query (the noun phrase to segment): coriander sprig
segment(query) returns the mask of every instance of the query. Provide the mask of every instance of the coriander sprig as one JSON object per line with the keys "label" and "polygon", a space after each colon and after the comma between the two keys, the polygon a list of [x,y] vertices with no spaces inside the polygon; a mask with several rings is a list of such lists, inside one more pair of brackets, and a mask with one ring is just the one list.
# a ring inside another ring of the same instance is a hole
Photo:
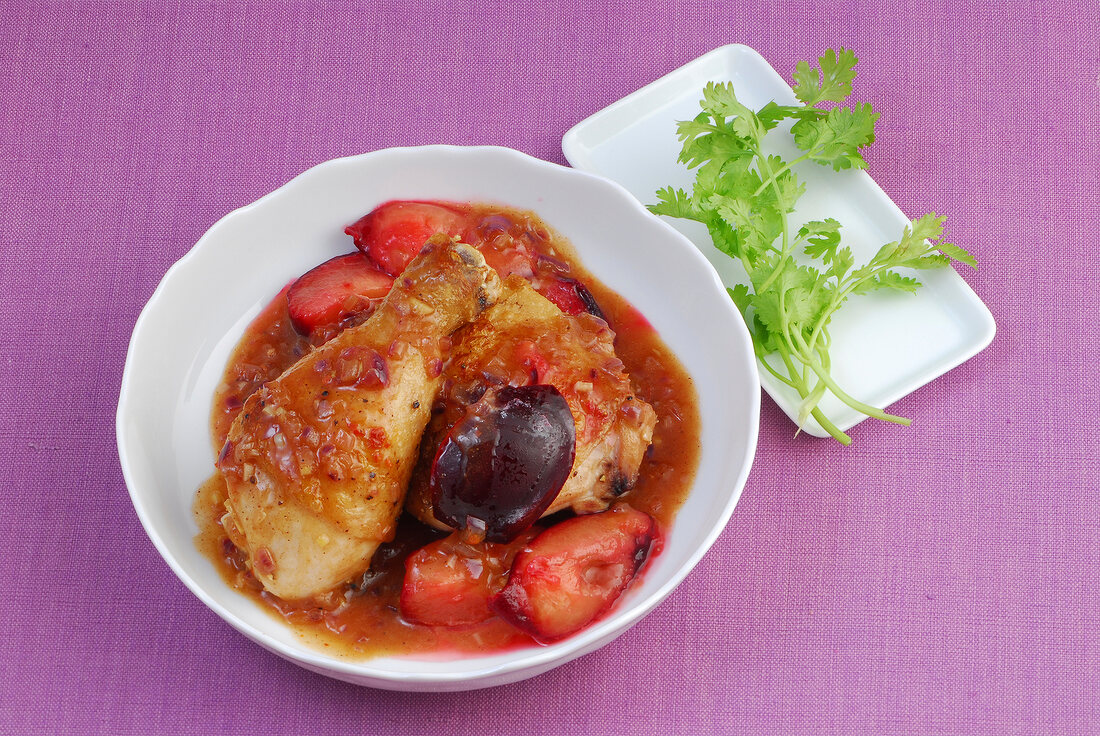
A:
{"label": "coriander sprig", "polygon": [[[853,409],[882,420],[907,425],[910,421],[869,405],[848,394],[831,377],[829,325],[833,314],[852,296],[886,289],[913,292],[921,285],[917,279],[894,270],[940,268],[954,260],[975,267],[976,261],[966,250],[943,239],[943,217],[928,213],[905,228],[899,240],[883,246],[870,261],[857,267],[851,248],[842,245],[840,222],[832,218],[810,221],[793,231],[790,216],[806,188],[793,169],[802,162],[812,162],[838,170],[867,168],[861,151],[874,141],[874,126],[878,116],[867,103],[840,106],[849,98],[857,60],[852,50],[826,51],[815,68],[803,60],[796,66],[794,92],[802,105],[780,105],[772,101],[756,112],[739,101],[731,83],[706,85],[698,117],[678,123],[678,135],[683,144],[679,160],[697,173],[692,193],[670,187],[657,191],[658,202],[648,208],[656,214],[699,221],[706,225],[716,247],[742,264],[752,287],[739,285],[728,291],[749,325],[755,352],[766,370],[801,396],[799,425],[812,415],[826,431],[845,445],[852,441],[818,407],[827,390]],[[765,140],[781,123],[791,120],[789,135],[801,153],[790,161],[765,151]],[[816,265],[801,265],[794,257],[800,251]]]}

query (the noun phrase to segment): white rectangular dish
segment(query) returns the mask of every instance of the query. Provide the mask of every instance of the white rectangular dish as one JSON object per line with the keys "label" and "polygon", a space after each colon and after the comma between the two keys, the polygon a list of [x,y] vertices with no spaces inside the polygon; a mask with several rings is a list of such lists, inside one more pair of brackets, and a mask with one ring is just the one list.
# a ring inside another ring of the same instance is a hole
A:
{"label": "white rectangular dish", "polygon": [[[833,376],[847,392],[866,403],[884,408],[975,355],[990,343],[997,327],[989,310],[953,268],[914,273],[924,285],[916,294],[881,292],[852,298],[831,322]],[[563,138],[563,153],[572,166],[617,181],[644,204],[656,203],[655,191],[670,185],[690,191],[695,174],[677,161],[681,146],[676,134],[676,122],[695,117],[706,83],[731,81],[739,100],[756,110],[773,99],[781,104],[798,104],[790,86],[756,51],[744,45],[730,45],[714,50],[603,109],[571,128]],[[910,220],[864,170],[838,172],[806,162],[793,170],[808,187],[791,219],[796,223],[829,216],[841,221],[844,243],[851,247],[857,263],[870,259],[884,243],[896,241]],[[705,254],[727,286],[748,281],[740,264],[714,248],[705,228],[697,222],[668,220]],[[796,424],[800,401],[797,393],[761,369],[761,385]],[[827,392],[819,407],[844,431],[867,418]],[[803,426],[803,430],[818,437],[829,436],[812,417]],[[677,295],[669,294],[668,305],[675,308]]]}

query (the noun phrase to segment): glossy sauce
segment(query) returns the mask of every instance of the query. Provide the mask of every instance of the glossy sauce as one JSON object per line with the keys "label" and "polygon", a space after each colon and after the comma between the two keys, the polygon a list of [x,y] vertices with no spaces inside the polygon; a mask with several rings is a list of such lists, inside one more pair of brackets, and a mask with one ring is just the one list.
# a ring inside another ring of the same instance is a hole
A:
{"label": "glossy sauce", "polygon": [[[668,528],[691,486],[699,454],[699,420],[697,397],[690,378],[648,322],[629,303],[596,280],[580,266],[570,246],[532,213],[483,205],[463,205],[471,220],[479,224],[469,230],[465,241],[480,246],[488,262],[502,271],[513,267],[513,253],[524,253],[523,264],[538,256],[550,257],[555,273],[586,285],[616,335],[615,349],[641,398],[652,404],[658,418],[651,445],[642,464],[637,484],[621,499],[656,518],[659,528]],[[411,624],[401,617],[398,603],[404,576],[404,560],[412,552],[442,535],[403,513],[394,542],[380,547],[367,574],[331,597],[325,605],[286,602],[265,592],[248,570],[244,555],[230,542],[220,524],[226,492],[221,475],[216,473],[199,490],[193,508],[199,525],[198,546],[215,563],[230,586],[262,602],[314,646],[357,658],[395,654],[415,654],[438,658],[476,651],[480,653],[536,645],[530,637],[495,617],[483,623],[465,627],[433,627]],[[253,321],[236,347],[214,398],[211,417],[212,443],[218,453],[244,400],[266,381],[275,378],[315,346],[327,340],[341,328],[365,321],[370,311],[349,318],[345,324],[309,338],[298,335],[289,320],[284,289]]]}

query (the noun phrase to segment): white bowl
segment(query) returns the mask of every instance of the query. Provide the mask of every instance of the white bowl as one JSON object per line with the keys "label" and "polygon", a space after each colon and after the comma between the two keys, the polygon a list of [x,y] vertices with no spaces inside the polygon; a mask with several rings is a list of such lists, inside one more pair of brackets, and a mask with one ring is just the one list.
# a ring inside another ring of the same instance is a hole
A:
{"label": "white bowl", "polygon": [[[712,267],[687,239],[643,208],[626,190],[607,180],[501,148],[429,147],[384,150],[320,164],[260,200],[221,219],[169,270],[136,322],[127,357],[117,413],[117,435],[121,464],[134,506],[149,536],[175,573],[201,600],[237,630],[272,651],[312,671],[362,685],[397,690],[463,690],[502,684],[533,676],[607,644],[667,597],[710,547],[728,521],[746,479],[755,450],[759,415],[759,380],[748,333]],[[385,200],[407,198],[498,202],[535,212],[571,241],[587,269],[634,304],[656,328],[692,376],[700,397],[702,451],[693,489],[646,574],[610,615],[576,635],[550,646],[436,661],[398,657],[353,660],[326,654],[304,645],[292,629],[228,586],[192,541],[197,531],[190,511],[197,486],[214,470],[209,427],[210,403],[230,352],[246,326],[286,283],[320,262],[353,248],[342,228]]]}

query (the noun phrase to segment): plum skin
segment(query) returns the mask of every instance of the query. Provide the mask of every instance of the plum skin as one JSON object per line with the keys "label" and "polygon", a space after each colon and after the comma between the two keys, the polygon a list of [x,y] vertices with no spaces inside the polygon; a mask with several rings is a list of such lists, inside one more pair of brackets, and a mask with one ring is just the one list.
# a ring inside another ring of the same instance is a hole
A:
{"label": "plum skin", "polygon": [[567,401],[554,386],[546,383],[519,387],[506,386],[486,392],[448,432],[440,443],[433,462],[429,482],[433,512],[436,519],[455,529],[484,528],[484,538],[490,542],[507,543],[535,523],[553,502],[571,472],[576,450],[576,426]]}
{"label": "plum skin", "polygon": [[516,556],[506,585],[489,600],[489,607],[501,618],[543,644],[552,643],[583,629],[606,613],[628,588],[644,565],[658,540],[656,523],[649,515],[623,504],[607,511],[568,519],[539,534]]}

